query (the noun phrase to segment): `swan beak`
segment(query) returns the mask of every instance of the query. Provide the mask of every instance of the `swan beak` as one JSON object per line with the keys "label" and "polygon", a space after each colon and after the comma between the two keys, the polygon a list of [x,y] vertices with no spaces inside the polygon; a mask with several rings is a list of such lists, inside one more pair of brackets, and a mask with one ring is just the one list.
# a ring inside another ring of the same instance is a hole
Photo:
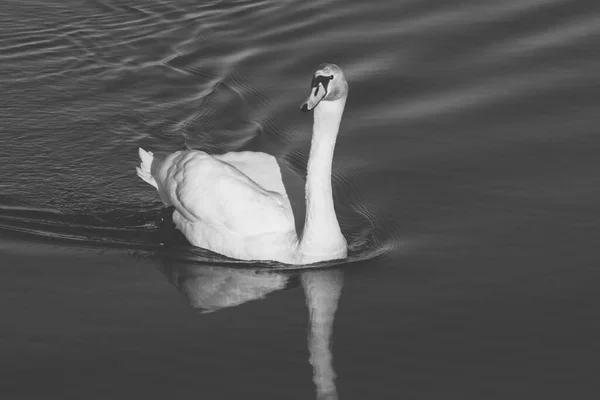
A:
{"label": "swan beak", "polygon": [[301,111],[307,112],[315,108],[319,103],[327,94],[327,90],[320,81],[317,85],[311,88],[311,93],[301,105]]}

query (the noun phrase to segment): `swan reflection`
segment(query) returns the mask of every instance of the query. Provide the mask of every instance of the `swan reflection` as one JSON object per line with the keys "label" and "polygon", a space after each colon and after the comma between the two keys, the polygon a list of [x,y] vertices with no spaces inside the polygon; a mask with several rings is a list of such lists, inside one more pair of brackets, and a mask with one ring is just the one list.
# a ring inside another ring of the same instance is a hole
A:
{"label": "swan reflection", "polygon": [[310,356],[309,361],[313,368],[313,379],[318,400],[334,400],[338,398],[335,383],[336,375],[333,366],[333,359],[331,349],[331,340],[334,319],[343,283],[343,271],[331,269],[289,273],[273,272],[202,265],[171,264],[162,268],[163,272],[185,297],[191,306],[206,313],[240,305],[249,301],[262,299],[270,294],[301,283],[305,293],[309,316],[308,347]]}

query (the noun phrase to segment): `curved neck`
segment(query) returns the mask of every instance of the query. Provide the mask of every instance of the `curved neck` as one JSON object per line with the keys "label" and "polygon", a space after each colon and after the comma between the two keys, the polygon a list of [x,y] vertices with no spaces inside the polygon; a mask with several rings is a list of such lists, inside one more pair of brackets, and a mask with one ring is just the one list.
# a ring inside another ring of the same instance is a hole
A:
{"label": "curved neck", "polygon": [[314,110],[314,118],[313,133],[307,173],[306,190],[306,213],[305,224],[302,238],[299,248],[303,262],[315,262],[346,257],[346,242],[341,232],[335,212],[332,194],[331,178],[334,149],[346,99],[342,99],[334,101],[322,101]]}

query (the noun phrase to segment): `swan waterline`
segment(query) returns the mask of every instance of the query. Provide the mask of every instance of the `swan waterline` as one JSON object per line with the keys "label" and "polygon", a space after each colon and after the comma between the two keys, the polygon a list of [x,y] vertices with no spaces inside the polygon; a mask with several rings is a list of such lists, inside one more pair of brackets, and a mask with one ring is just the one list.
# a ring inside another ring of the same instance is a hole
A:
{"label": "swan waterline", "polygon": [[211,155],[199,150],[179,151],[160,158],[140,147],[139,152],[141,163],[136,169],[139,177],[156,188],[163,204],[174,207],[173,222],[191,244],[238,260],[275,261],[287,264],[299,265],[346,258],[347,254],[347,243],[341,231],[334,208],[331,181],[333,153],[348,93],[348,85],[342,70],[336,64],[321,64],[314,73],[309,96],[301,105],[301,111],[313,111],[314,121],[305,190],[306,213],[302,237],[296,234],[294,216],[277,161],[273,156],[259,152],[231,152],[220,155]]}

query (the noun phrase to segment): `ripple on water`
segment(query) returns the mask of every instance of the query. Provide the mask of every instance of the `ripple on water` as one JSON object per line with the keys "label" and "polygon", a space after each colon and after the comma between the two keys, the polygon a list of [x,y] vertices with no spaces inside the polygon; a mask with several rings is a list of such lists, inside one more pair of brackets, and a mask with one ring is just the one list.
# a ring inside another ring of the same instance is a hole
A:
{"label": "ripple on water", "polygon": [[[341,226],[349,239],[352,260],[405,245],[396,237],[392,215],[407,217],[395,207],[394,174],[411,162],[436,168],[441,154],[446,162],[507,143],[566,135],[549,129],[542,133],[530,122],[521,125],[518,137],[502,127],[505,118],[538,100],[547,107],[527,107],[528,118],[576,106],[581,119],[589,118],[593,105],[582,100],[591,91],[585,86],[595,71],[591,49],[599,29],[585,2],[534,0],[499,2],[449,2],[411,1],[376,3],[331,1],[321,2],[267,0],[230,2],[97,0],[85,2],[33,1],[5,1],[0,6],[0,59],[4,66],[0,89],[9,101],[0,110],[0,127],[6,140],[0,150],[0,172],[5,178],[0,206],[21,205],[24,209],[1,208],[0,221],[3,231],[27,231],[38,238],[60,237],[79,243],[98,240],[110,247],[110,240],[123,241],[124,245],[157,246],[161,237],[155,220],[161,211],[155,195],[135,177],[136,149],[141,145],[163,153],[189,147],[217,152],[247,149],[270,152],[297,177],[305,174],[311,120],[297,111],[310,79],[310,69],[324,61],[333,61],[343,66],[352,88],[334,162],[334,188]],[[208,256],[181,243],[181,253],[201,259]],[[465,132],[445,125],[467,120]],[[563,98],[553,103],[540,101],[545,97]],[[59,214],[44,214],[44,209],[57,209]],[[75,227],[88,233],[78,237]],[[105,210],[120,209],[118,216]],[[137,244],[134,233],[145,239]]]}
{"label": "ripple on water", "polygon": [[131,252],[139,256],[159,257],[173,261],[181,261],[197,265],[209,265],[215,267],[244,268],[271,270],[296,270],[301,269],[338,267],[346,264],[369,260],[383,255],[394,249],[398,245],[390,243],[383,245],[375,242],[369,229],[357,232],[349,239],[349,254],[345,260],[336,260],[301,266],[284,264],[278,262],[246,261],[231,259],[204,249],[190,246],[179,232],[173,228],[166,210],[152,210],[144,212],[109,211],[103,214],[75,215],[68,215],[49,209],[36,209],[17,206],[2,206],[0,210],[0,234],[8,234],[9,237],[32,242],[49,243],[73,247],[82,247]]}

